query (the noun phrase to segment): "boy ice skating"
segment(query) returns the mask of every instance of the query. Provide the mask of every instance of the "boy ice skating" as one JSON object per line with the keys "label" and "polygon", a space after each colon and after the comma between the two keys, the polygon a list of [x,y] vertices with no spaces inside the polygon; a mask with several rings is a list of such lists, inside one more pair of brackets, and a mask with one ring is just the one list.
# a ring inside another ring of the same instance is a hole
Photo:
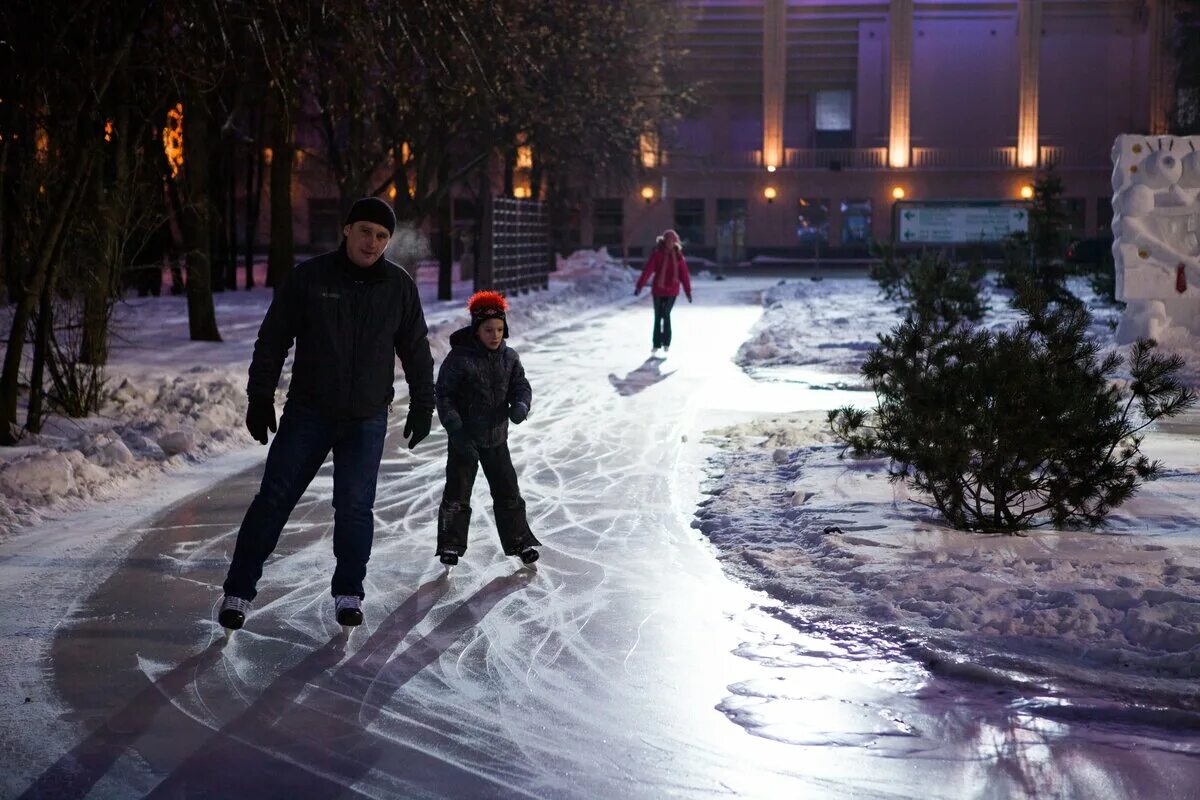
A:
{"label": "boy ice skating", "polygon": [[509,334],[506,318],[507,301],[496,292],[478,292],[468,301],[472,324],[450,335],[452,349],[441,366],[436,383],[437,409],[440,421],[449,434],[446,482],[438,517],[437,553],[442,563],[453,566],[467,549],[471,492],[480,464],[490,486],[499,537],[505,554],[519,556],[525,564],[537,561],[539,540],[531,533],[507,443],[508,423],[519,424],[527,417],[531,401],[531,389],[516,351],[504,343]]}
{"label": "boy ice skating", "polygon": [[409,388],[409,411],[404,431],[411,449],[429,433],[434,405],[433,366],[419,294],[412,278],[382,255],[396,224],[390,205],[372,196],[353,203],[343,229],[341,247],[299,265],[275,294],[258,335],[249,372],[247,426],[253,438],[266,445],[269,431],[276,431],[274,394],[288,351],[295,342],[293,372],[283,416],[268,454],[262,483],[242,522],[224,588],[219,623],[231,631],[242,627],[264,565],[276,545],[288,517],[331,451],[334,458],[333,491],[334,520],[333,549],[337,564],[330,584],[338,623],[350,626],[362,624],[363,581],[373,542],[373,506],[393,390],[395,358],[399,356]]}

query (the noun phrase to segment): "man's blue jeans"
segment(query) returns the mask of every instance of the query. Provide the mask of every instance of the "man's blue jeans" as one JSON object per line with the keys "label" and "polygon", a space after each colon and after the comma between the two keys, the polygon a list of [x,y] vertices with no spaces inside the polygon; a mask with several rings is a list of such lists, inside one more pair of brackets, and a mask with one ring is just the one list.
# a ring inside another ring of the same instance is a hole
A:
{"label": "man's blue jeans", "polygon": [[241,524],[230,569],[223,587],[225,594],[253,601],[264,564],[274,549],[290,514],[332,449],[334,460],[334,553],[337,562],[331,585],[333,595],[364,596],[363,581],[372,546],[374,525],[373,506],[387,423],[387,411],[366,419],[339,419],[293,405],[287,405],[269,452],[261,485]]}

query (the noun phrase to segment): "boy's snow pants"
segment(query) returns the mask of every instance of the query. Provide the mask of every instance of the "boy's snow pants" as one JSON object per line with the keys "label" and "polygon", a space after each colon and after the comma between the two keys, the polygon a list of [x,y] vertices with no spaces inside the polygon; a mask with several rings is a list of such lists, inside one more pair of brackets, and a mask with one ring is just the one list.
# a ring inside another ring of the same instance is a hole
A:
{"label": "boy's snow pants", "polygon": [[478,468],[481,464],[490,487],[497,530],[505,555],[517,555],[524,547],[541,545],[530,530],[527,520],[525,502],[521,497],[507,442],[494,447],[478,447],[479,460],[460,454],[451,447],[448,451],[445,488],[439,510],[437,550],[452,549],[460,554],[466,551],[471,513],[470,499]]}

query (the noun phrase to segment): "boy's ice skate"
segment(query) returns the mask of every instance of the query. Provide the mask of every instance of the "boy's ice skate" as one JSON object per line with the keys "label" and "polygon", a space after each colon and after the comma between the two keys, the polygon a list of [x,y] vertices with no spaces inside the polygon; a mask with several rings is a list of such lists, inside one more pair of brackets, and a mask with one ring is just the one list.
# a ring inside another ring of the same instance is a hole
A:
{"label": "boy's ice skate", "polygon": [[439,551],[438,555],[441,563],[447,566],[454,566],[458,564],[460,555],[457,551],[449,549]]}
{"label": "boy's ice skate", "polygon": [[530,546],[525,548],[519,553],[519,557],[524,564],[532,564],[540,558],[539,552],[534,547]]}
{"label": "boy's ice skate", "polygon": [[219,624],[229,632],[241,629],[244,624],[246,615],[250,609],[251,603],[243,598],[225,595],[222,602],[218,617]]}
{"label": "boy's ice skate", "polygon": [[339,624],[345,627],[355,627],[361,625],[364,620],[360,598],[354,595],[340,595],[335,597],[335,603],[336,619]]}

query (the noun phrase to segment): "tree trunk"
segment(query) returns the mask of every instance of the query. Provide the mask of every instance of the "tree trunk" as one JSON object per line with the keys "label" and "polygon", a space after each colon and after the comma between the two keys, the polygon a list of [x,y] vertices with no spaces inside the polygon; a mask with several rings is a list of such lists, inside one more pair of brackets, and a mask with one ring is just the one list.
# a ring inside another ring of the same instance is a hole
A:
{"label": "tree trunk", "polygon": [[452,271],[453,267],[451,233],[451,197],[447,185],[449,178],[449,158],[444,154],[439,162],[437,175],[439,195],[437,207],[437,252],[439,265],[438,296],[439,300],[452,300]]}
{"label": "tree trunk", "polygon": [[237,290],[237,267],[238,237],[236,190],[237,171],[236,167],[237,145],[230,136],[225,153],[223,179],[226,194],[224,226],[222,232],[226,245],[226,289]]}
{"label": "tree trunk", "polygon": [[181,254],[185,245],[183,238],[183,204],[179,194],[179,183],[167,173],[163,177],[164,198],[168,211],[168,218],[165,223],[167,243],[165,249],[171,277],[171,295],[176,296],[183,294],[186,290],[180,263]]}
{"label": "tree trunk", "polygon": [[516,159],[516,153],[514,148],[509,147],[504,150],[503,196],[508,197],[514,197],[514,175]]}
{"label": "tree trunk", "polygon": [[544,170],[542,160],[536,151],[534,153],[532,167],[530,173],[530,198],[534,200],[542,200],[542,187]]}
{"label": "tree trunk", "polygon": [[[107,360],[107,342],[110,311],[114,292],[114,280],[124,265],[116,262],[124,250],[119,240],[128,234],[119,228],[125,223],[115,218],[112,202],[98,204],[105,212],[105,218],[99,222],[106,228],[101,238],[106,250],[99,254],[99,262],[91,283],[84,287],[83,327],[78,356],[80,363],[98,367],[105,365]],[[106,145],[107,155],[113,159],[113,184],[107,188],[103,184],[103,169],[96,173],[97,196],[103,197],[107,193],[130,191],[130,175],[129,148],[134,145],[130,131],[130,112],[127,104],[121,104],[113,127],[117,134],[114,141]],[[123,79],[118,86],[118,92],[125,88]]]}
{"label": "tree trunk", "polygon": [[33,354],[30,377],[29,401],[25,429],[35,434],[41,431],[44,414],[43,410],[45,393],[44,386],[46,362],[48,354],[53,313],[52,292],[53,275],[45,281],[39,300],[39,308],[35,321],[35,332]]}
{"label": "tree trunk", "polygon": [[291,184],[292,180],[292,162],[294,149],[290,109],[285,104],[282,98],[276,94],[271,104],[272,116],[270,121],[272,156],[270,167],[270,234],[267,285],[276,288],[282,285],[293,269],[295,258],[294,252]]}
{"label": "tree trunk", "polygon": [[76,148],[74,161],[67,174],[78,176],[76,180],[68,181],[52,211],[47,218],[34,255],[34,267],[28,284],[18,300],[13,315],[0,380],[0,445],[11,445],[16,443],[15,433],[20,370],[26,335],[34,304],[39,302],[53,259],[81,186],[87,182],[91,164],[92,148],[80,146]]}
{"label": "tree trunk", "polygon": [[255,287],[254,271],[254,250],[258,227],[258,220],[260,212],[264,179],[264,171],[262,147],[263,131],[263,114],[254,112],[255,134],[249,148],[246,170],[246,197],[244,233],[245,237],[244,264],[247,291]]}
{"label": "tree trunk", "polygon": [[7,210],[6,180],[10,149],[10,138],[6,137],[0,145],[0,305],[7,303],[8,287],[13,284],[13,279],[10,275],[10,256],[11,238],[9,234],[11,226]]}
{"label": "tree trunk", "polygon": [[209,199],[210,172],[211,125],[202,95],[197,91],[192,94],[189,114],[185,103],[184,170],[188,193],[183,219],[187,274],[186,287],[190,338],[194,341],[221,341],[216,320],[212,292],[211,257],[210,251],[212,230]]}
{"label": "tree trunk", "polygon": [[214,119],[210,116],[205,122],[210,124],[206,129],[210,147],[206,152],[206,168],[208,172],[207,191],[205,202],[207,214],[207,229],[210,285],[212,292],[224,292],[228,278],[228,257],[226,235],[227,204],[225,143],[222,136],[211,123]]}

